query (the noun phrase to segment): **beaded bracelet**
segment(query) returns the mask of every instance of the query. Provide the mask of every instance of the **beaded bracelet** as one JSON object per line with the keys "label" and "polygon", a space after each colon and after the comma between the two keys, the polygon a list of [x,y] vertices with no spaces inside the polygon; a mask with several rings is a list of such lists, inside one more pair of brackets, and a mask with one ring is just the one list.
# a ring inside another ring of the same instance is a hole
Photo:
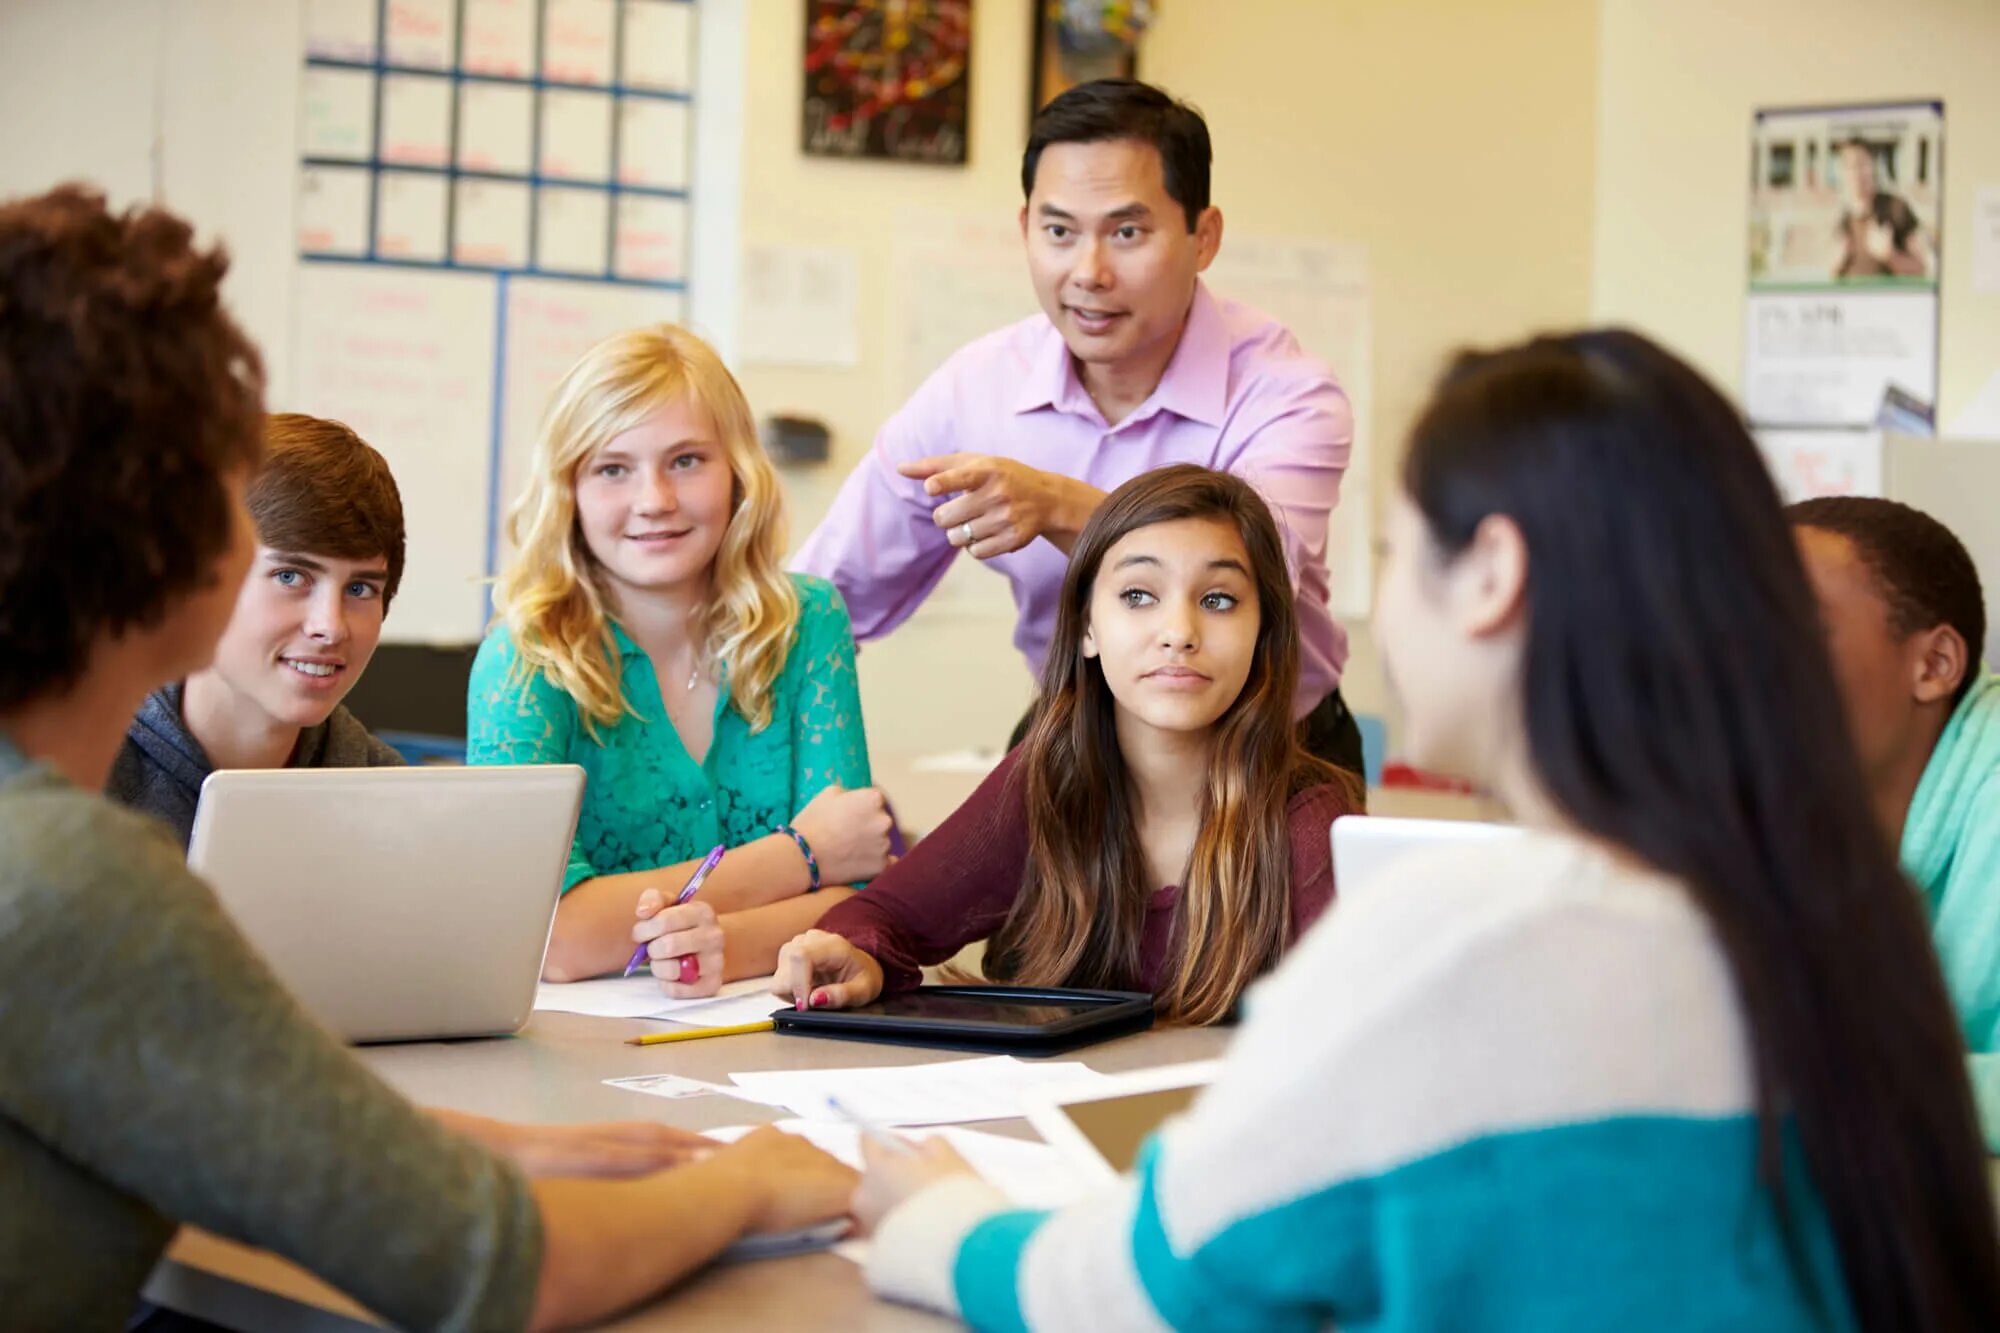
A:
{"label": "beaded bracelet", "polygon": [[797,846],[805,860],[809,872],[810,880],[807,893],[818,892],[822,886],[819,866],[812,850],[806,839],[792,826],[788,824],[782,826],[778,831],[790,837]]}

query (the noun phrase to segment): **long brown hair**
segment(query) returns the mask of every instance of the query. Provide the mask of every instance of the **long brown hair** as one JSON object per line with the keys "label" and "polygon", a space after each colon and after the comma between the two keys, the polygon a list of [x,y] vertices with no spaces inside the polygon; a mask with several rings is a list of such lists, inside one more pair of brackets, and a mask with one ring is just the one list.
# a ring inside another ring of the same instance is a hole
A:
{"label": "long brown hair", "polygon": [[1215,723],[1196,839],[1186,868],[1167,965],[1155,989],[1158,1012],[1171,1021],[1208,1024],[1226,1016],[1246,984],[1274,963],[1288,941],[1292,884],[1288,802],[1296,792],[1321,783],[1345,784],[1354,809],[1362,804],[1357,780],[1302,750],[1292,714],[1299,659],[1293,593],[1278,531],[1266,504],[1247,483],[1231,475],[1192,465],[1177,465],[1144,474],[1113,491],[1090,520],[1073,551],[1032,724],[1020,748],[1015,779],[1023,783],[1030,845],[1022,892],[987,947],[986,974],[1023,983],[1141,989],[1140,942],[1150,894],[1139,844],[1135,803],[1115,729],[1115,703],[1098,661],[1082,652],[1093,588],[1106,552],[1129,532],[1163,522],[1202,518],[1232,523],[1243,541],[1258,594],[1260,621],[1250,672],[1238,697]]}

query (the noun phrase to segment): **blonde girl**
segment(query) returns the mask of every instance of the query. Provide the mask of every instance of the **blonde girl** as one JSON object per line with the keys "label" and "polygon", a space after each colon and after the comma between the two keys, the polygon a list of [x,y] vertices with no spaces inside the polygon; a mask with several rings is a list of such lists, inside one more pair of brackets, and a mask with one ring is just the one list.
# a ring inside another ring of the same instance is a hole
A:
{"label": "blonde girl", "polygon": [[[876,875],[889,859],[890,817],[870,778],[848,614],[830,583],[782,571],[786,527],[778,484],[741,390],[711,347],[681,327],[660,324],[615,335],[588,351],[559,383],[540,428],[527,487],[508,517],[513,553],[499,577],[496,620],[478,654],[467,692],[470,763],[578,763],[589,780],[544,971],[551,981],[616,971],[642,943],[669,994],[708,994],[727,977],[769,971],[778,946],[849,892],[839,886]],[[713,846],[727,849],[693,903],[667,907]]]}

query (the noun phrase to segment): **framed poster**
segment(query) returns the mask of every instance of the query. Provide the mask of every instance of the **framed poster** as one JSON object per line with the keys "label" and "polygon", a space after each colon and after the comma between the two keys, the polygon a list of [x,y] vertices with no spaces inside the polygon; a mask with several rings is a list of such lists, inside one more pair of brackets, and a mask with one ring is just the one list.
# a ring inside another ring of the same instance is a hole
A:
{"label": "framed poster", "polygon": [[1937,396],[1938,285],[1942,251],[1944,107],[1940,101],[1758,111],[1753,123],[1747,277],[1745,402],[1753,424],[1775,427],[1870,428],[1885,414],[1927,419]]}
{"label": "framed poster", "polygon": [[806,0],[802,149],[810,155],[964,165],[967,155],[972,0]]}
{"label": "framed poster", "polygon": [[1151,19],[1151,0],[1034,0],[1031,58],[1030,118],[1056,96],[1079,84],[1103,78],[1137,78],[1137,42]]}

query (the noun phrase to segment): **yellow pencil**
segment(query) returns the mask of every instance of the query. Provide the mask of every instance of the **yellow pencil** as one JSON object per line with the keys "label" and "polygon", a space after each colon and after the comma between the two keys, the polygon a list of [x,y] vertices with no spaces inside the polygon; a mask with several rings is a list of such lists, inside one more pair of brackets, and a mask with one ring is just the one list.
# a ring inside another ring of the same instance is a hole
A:
{"label": "yellow pencil", "polygon": [[732,1025],[646,1034],[627,1038],[625,1044],[648,1045],[768,1031],[774,1030],[774,1021],[767,1019],[754,1022]]}

